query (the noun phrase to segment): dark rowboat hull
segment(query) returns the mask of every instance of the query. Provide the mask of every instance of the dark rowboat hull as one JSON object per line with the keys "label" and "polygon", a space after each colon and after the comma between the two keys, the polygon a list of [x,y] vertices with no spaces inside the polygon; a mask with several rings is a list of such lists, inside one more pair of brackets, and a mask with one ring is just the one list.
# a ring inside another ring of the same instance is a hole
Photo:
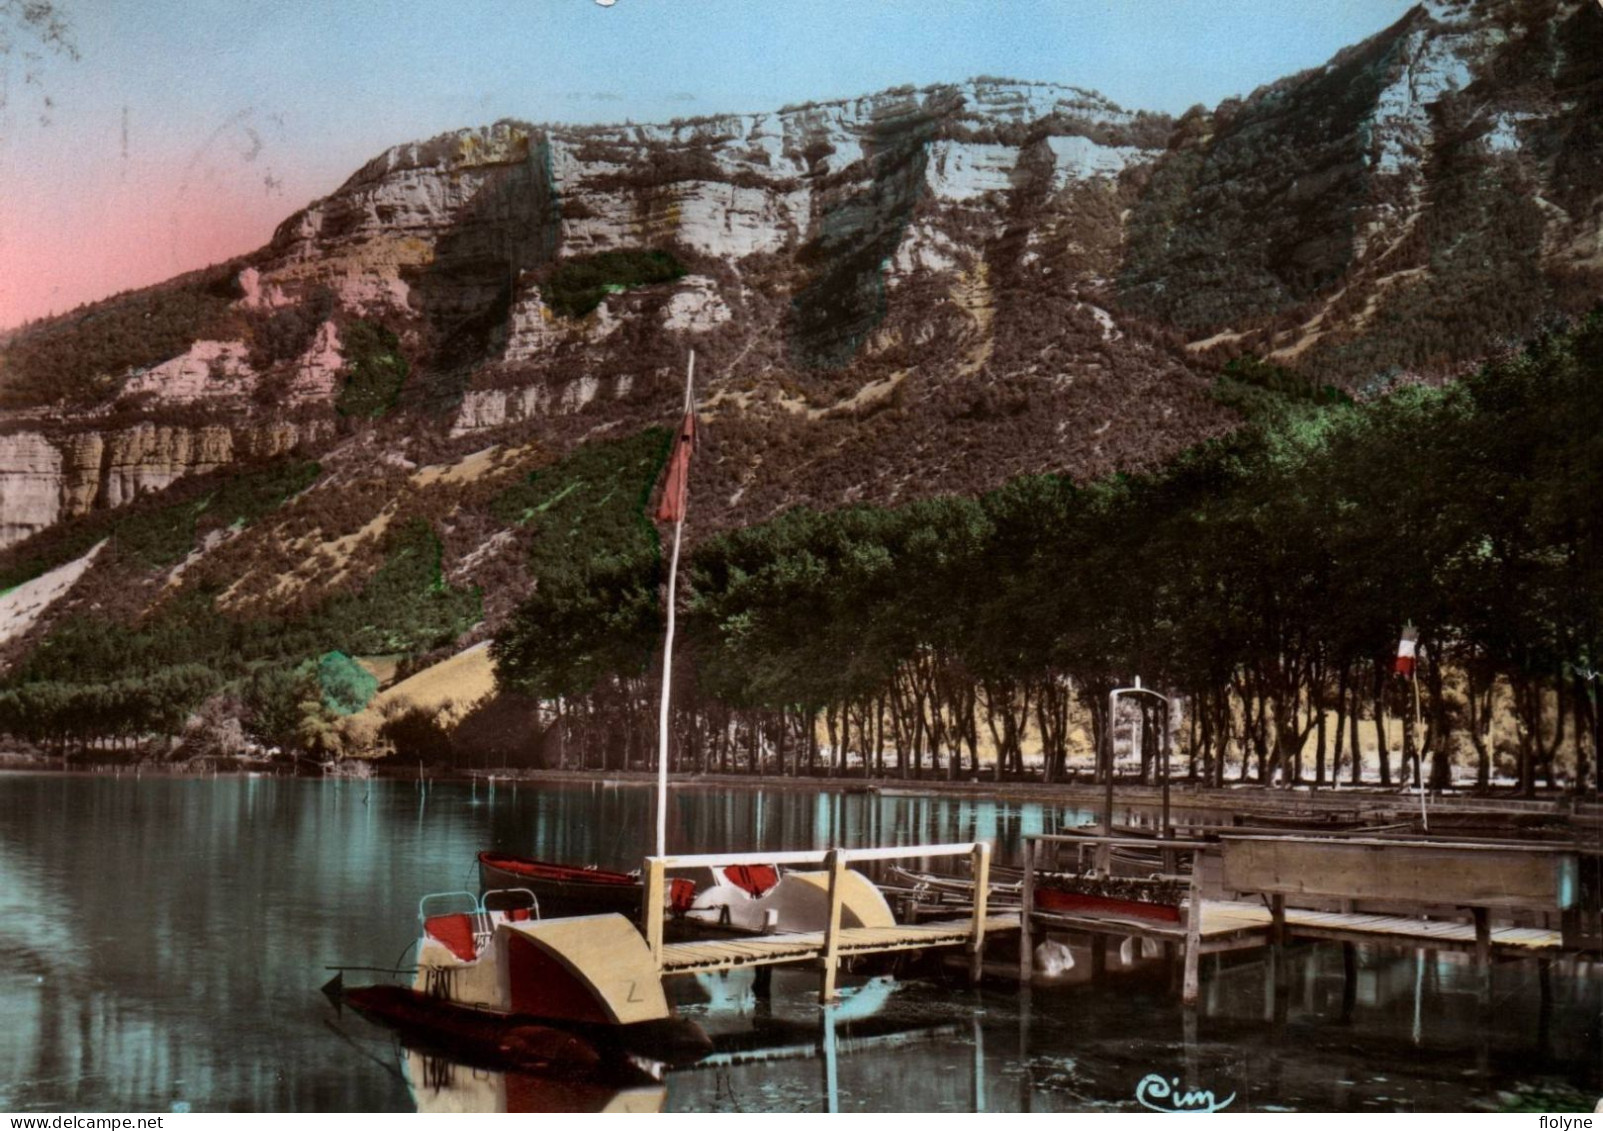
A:
{"label": "dark rowboat hull", "polygon": [[621,914],[632,920],[637,919],[642,909],[643,888],[638,878],[628,874],[552,863],[503,853],[481,852],[478,856],[481,891],[525,887],[536,895],[542,918],[615,913]]}
{"label": "dark rowboat hull", "polygon": [[1360,817],[1335,814],[1295,814],[1239,813],[1232,816],[1232,825],[1239,828],[1289,830],[1304,830],[1312,832],[1355,831],[1371,823]]}
{"label": "dark rowboat hull", "polygon": [[513,1018],[455,1005],[399,986],[379,985],[353,988],[344,992],[343,1001],[371,1020],[395,1029],[409,1047],[454,1058],[474,1066],[493,1069],[560,1070],[569,1075],[590,1075],[599,1071],[603,1060],[597,1049],[582,1037],[529,1018]]}
{"label": "dark rowboat hull", "polygon": [[394,1029],[408,1047],[445,1056],[462,1063],[497,1070],[518,1069],[562,1072],[565,1076],[632,1082],[644,1076],[633,1058],[642,1057],[671,1066],[694,1064],[713,1049],[705,1032],[694,1022],[674,1018],[610,1026],[551,1020],[532,1015],[506,1014],[459,1005],[399,986],[377,985],[342,990],[341,999],[368,1019]]}

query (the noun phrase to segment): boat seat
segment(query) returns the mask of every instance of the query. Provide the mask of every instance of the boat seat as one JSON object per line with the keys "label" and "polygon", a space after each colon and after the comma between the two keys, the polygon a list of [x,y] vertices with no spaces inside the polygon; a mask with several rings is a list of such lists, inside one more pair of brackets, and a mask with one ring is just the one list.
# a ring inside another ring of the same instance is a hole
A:
{"label": "boat seat", "polygon": [[696,885],[692,880],[684,878],[672,878],[670,882],[670,907],[673,912],[681,914],[692,909],[694,905],[696,893]]}
{"label": "boat seat", "polygon": [[473,961],[477,956],[481,947],[475,922],[477,916],[459,912],[428,917],[424,923],[425,933],[440,942],[454,955],[463,961]]}
{"label": "boat seat", "polygon": [[770,865],[730,865],[722,869],[724,875],[729,882],[744,890],[755,898],[759,898],[778,884],[779,878],[778,870]]}

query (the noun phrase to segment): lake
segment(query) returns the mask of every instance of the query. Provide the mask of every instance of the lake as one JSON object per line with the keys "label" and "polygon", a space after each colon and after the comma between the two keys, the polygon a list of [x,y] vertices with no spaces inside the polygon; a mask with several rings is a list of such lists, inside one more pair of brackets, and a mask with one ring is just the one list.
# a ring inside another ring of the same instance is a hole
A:
{"label": "lake", "polygon": [[[1361,946],[1355,978],[1347,979],[1339,946],[1293,946],[1278,994],[1261,951],[1203,961],[1202,1005],[1189,1015],[1179,1006],[1170,965],[1132,950],[1099,985],[1082,978],[1052,989],[847,979],[842,1005],[819,1010],[816,971],[778,970],[769,1001],[755,998],[749,973],[698,979],[676,988],[681,1011],[715,1033],[738,1034],[746,1053],[668,1075],[662,1086],[614,1092],[538,1077],[489,1073],[406,1053],[386,1031],[332,1005],[318,991],[336,965],[393,968],[411,962],[419,897],[434,891],[476,888],[475,853],[488,848],[625,869],[638,867],[649,840],[652,792],[638,785],[581,785],[0,773],[0,1109],[12,1111],[397,1111],[505,1106],[517,1110],[640,1106],[673,1110],[1139,1110],[1135,1093],[1151,1075],[1210,1091],[1231,1110],[1590,1110],[1603,1089],[1603,978],[1556,964],[1545,996],[1531,961],[1498,965],[1488,1000],[1478,992],[1478,974],[1451,954]],[[1089,823],[1093,814],[1070,807],[812,790],[681,785],[671,794],[670,852],[781,849],[995,839],[999,862],[1016,861],[1020,835]]]}

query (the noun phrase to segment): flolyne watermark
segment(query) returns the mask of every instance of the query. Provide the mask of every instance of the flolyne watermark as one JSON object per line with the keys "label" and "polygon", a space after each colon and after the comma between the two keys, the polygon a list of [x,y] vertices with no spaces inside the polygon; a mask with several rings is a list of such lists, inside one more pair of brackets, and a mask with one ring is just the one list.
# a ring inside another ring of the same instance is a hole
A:
{"label": "flolyne watermark", "polygon": [[1179,1092],[1179,1078],[1166,1079],[1158,1074],[1154,1073],[1145,1076],[1135,1088],[1135,1100],[1149,1110],[1164,1113],[1208,1113],[1221,1111],[1232,1103],[1236,1097],[1234,1092],[1222,1100],[1217,1099],[1211,1090],[1194,1090]]}

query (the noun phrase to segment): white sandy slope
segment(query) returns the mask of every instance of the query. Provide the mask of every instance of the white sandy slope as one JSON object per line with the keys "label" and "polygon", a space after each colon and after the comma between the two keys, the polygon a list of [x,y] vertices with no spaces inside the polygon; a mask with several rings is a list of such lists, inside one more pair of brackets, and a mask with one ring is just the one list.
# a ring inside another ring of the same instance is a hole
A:
{"label": "white sandy slope", "polygon": [[105,544],[104,539],[81,557],[20,585],[0,596],[0,644],[15,638],[29,630],[49,607],[67,593],[89,567]]}

